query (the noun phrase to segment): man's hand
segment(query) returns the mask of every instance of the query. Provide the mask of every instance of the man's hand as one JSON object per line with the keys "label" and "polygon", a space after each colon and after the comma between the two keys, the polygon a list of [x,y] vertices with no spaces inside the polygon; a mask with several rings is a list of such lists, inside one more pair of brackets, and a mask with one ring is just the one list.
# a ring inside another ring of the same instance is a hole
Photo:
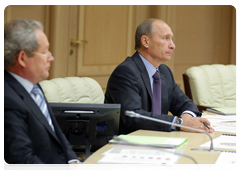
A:
{"label": "man's hand", "polygon": [[[183,122],[183,124],[182,125],[198,129],[203,130],[209,133],[215,132],[214,131],[214,129],[210,126],[210,122],[205,118],[196,117],[192,117],[190,114],[182,114],[182,117],[181,115]],[[183,128],[180,129],[187,132],[198,132],[196,131]],[[203,123],[204,121],[208,126],[210,129],[207,128]]]}
{"label": "man's hand", "polygon": [[80,167],[82,163],[80,162],[73,162],[69,163],[69,169],[72,170],[76,170]]}

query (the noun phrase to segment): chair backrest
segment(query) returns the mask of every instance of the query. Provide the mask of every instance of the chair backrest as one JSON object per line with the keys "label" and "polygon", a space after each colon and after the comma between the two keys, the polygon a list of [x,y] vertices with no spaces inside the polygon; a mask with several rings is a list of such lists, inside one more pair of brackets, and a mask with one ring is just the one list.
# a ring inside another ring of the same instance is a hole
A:
{"label": "chair backrest", "polygon": [[[192,99],[196,105],[204,106],[209,107],[236,107],[236,65],[230,65],[214,64],[212,65],[207,65],[195,66],[188,69],[183,76],[184,80],[185,92],[191,99],[192,94]],[[189,80],[189,84],[187,83],[187,79]],[[190,90],[187,88],[191,88]]]}
{"label": "chair backrest", "polygon": [[56,78],[49,80],[45,80],[40,82],[40,86],[41,86],[48,101],[48,102],[67,103],[104,103],[104,94],[101,87],[98,83],[98,82],[91,78],[85,77],[67,77],[65,78]]}

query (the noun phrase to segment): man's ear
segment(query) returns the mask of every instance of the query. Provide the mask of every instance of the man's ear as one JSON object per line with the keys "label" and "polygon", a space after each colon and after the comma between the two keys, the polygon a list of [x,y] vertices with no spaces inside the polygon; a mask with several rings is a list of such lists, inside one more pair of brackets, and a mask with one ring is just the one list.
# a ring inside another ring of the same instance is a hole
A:
{"label": "man's ear", "polygon": [[26,62],[28,58],[27,53],[26,55],[25,51],[21,51],[18,53],[17,60],[20,66],[21,65],[22,67],[26,67]]}
{"label": "man's ear", "polygon": [[142,45],[146,48],[150,47],[149,46],[149,37],[145,35],[142,35],[141,40]]}

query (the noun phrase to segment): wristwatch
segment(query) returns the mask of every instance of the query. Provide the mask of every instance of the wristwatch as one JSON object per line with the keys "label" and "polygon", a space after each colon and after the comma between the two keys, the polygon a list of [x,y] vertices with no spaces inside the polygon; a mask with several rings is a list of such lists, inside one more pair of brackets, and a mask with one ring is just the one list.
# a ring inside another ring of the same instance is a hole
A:
{"label": "wristwatch", "polygon": [[[182,125],[183,121],[181,117],[178,117],[176,118],[174,123],[180,125]],[[180,127],[176,127],[178,126],[175,127],[177,131],[180,131]]]}

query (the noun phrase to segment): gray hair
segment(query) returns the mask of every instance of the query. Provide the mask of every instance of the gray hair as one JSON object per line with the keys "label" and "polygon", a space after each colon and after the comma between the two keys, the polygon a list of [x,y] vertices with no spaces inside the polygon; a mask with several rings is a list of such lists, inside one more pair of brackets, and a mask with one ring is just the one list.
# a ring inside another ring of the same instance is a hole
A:
{"label": "gray hair", "polygon": [[4,67],[7,68],[13,65],[15,59],[20,51],[25,51],[28,56],[30,57],[32,56],[32,52],[37,49],[39,44],[38,43],[37,38],[35,32],[36,30],[40,30],[43,31],[43,27],[41,23],[37,21],[29,19],[16,19],[4,25]]}
{"label": "gray hair", "polygon": [[135,37],[135,50],[137,50],[141,48],[141,39],[142,35],[150,36],[151,38],[153,31],[153,22],[157,20],[160,20],[158,19],[151,18],[149,19],[148,19],[144,21],[140,24],[138,26],[136,30]]}

